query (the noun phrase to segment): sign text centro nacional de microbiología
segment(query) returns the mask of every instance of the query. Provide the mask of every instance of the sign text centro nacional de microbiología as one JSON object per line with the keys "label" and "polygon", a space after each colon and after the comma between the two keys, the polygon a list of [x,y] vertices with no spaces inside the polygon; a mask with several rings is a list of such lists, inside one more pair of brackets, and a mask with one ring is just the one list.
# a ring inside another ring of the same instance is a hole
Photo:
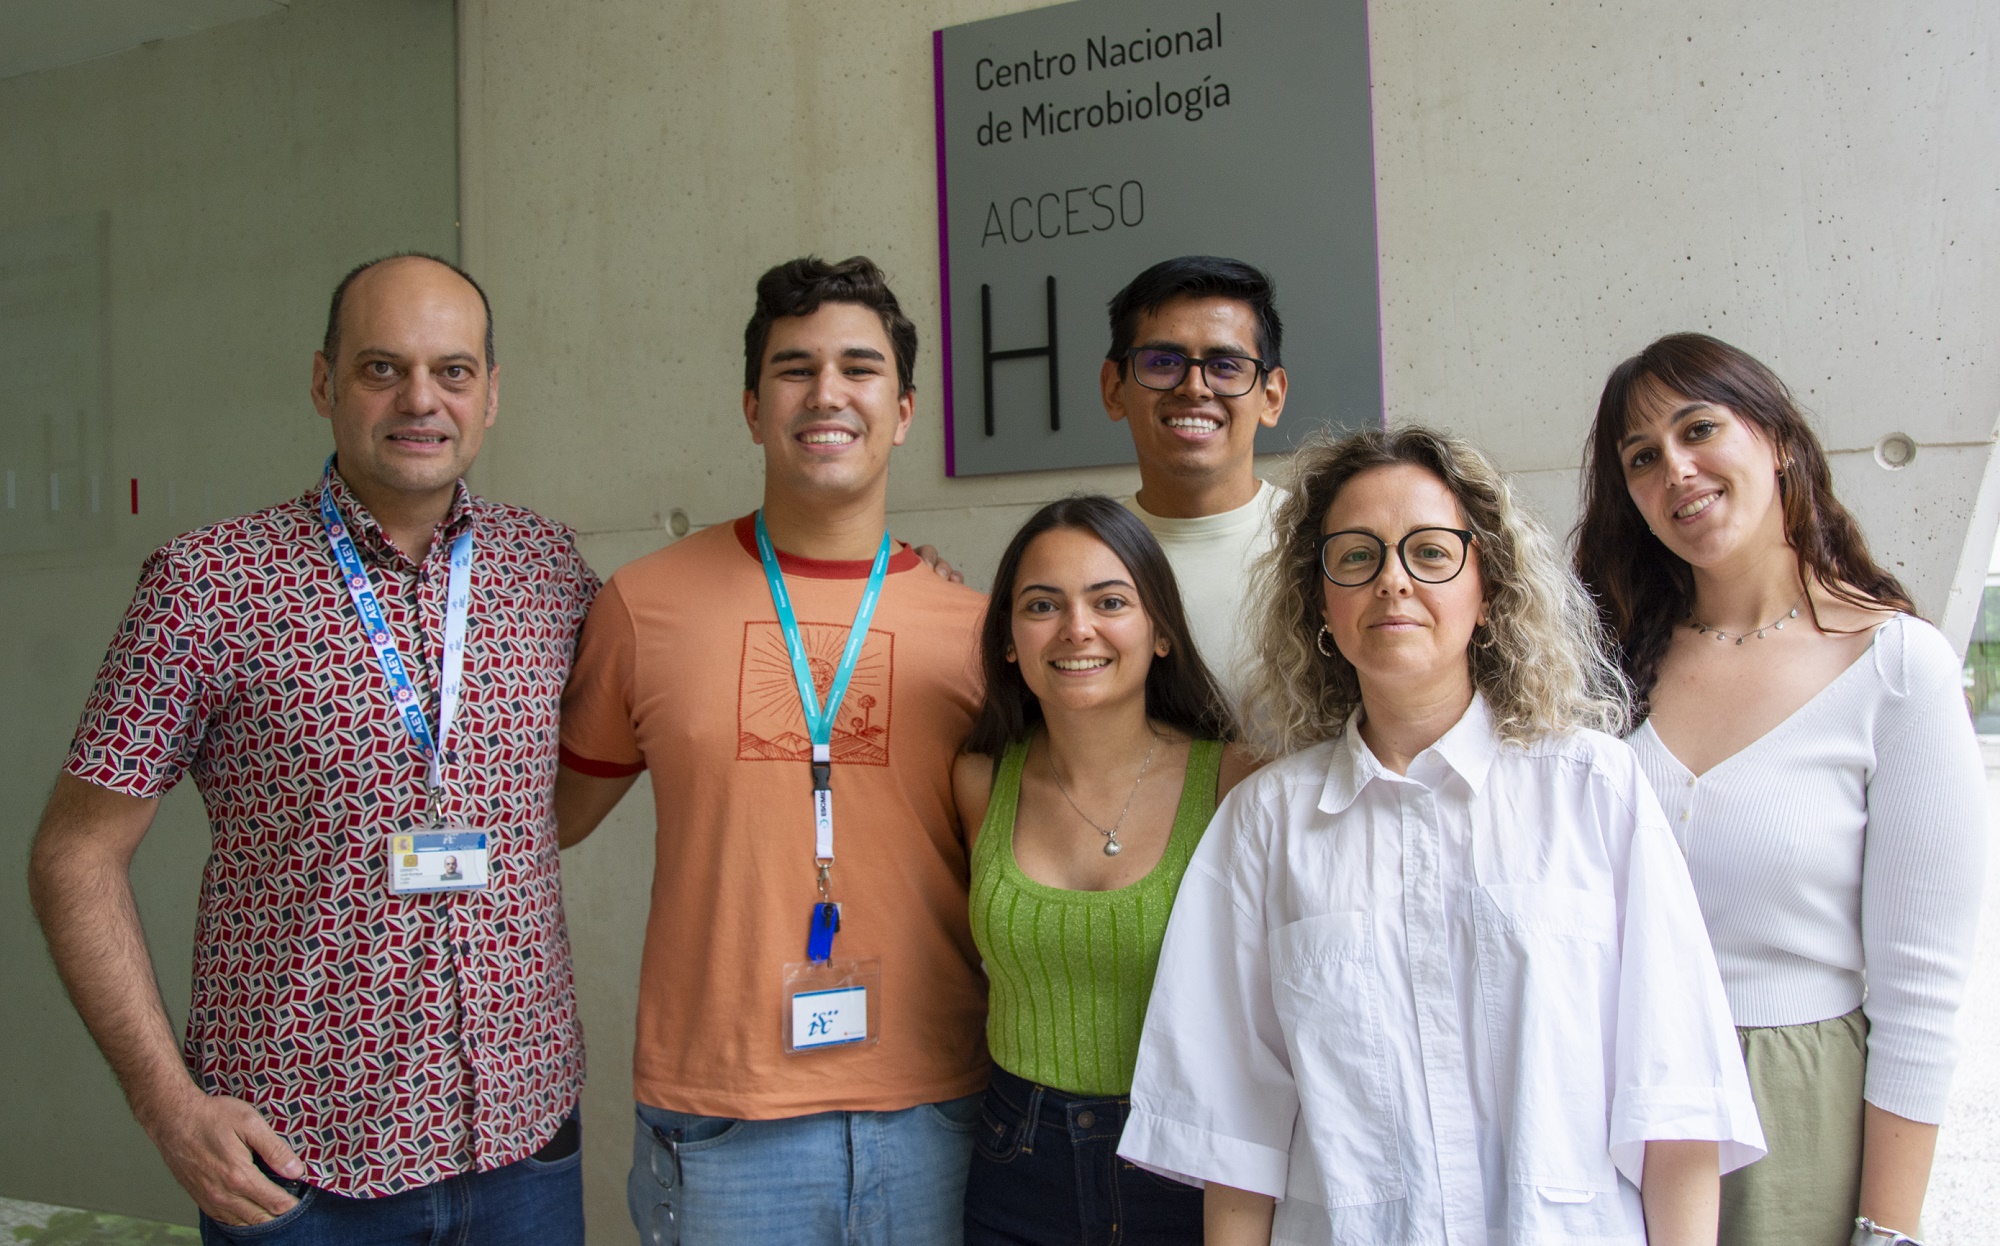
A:
{"label": "sign text centro nacional de microbiolog\u00eda", "polygon": [[1130,434],[1104,416],[1098,371],[1109,345],[1106,302],[1136,274],[1158,260],[1190,253],[1225,254],[1259,265],[1276,278],[1292,392],[1280,427],[1259,432],[1259,451],[1281,451],[1321,424],[1355,428],[1381,419],[1381,385],[1365,0],[1081,1],[939,30],[934,35],[947,473],[965,475],[1132,462]]}

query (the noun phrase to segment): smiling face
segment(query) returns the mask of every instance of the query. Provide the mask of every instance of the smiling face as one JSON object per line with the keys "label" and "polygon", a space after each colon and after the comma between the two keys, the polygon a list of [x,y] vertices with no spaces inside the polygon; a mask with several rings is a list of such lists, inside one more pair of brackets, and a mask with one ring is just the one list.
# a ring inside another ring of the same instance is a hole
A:
{"label": "smiling face", "polygon": [[826,302],[809,315],[782,317],[771,323],[756,390],[744,393],[744,412],[754,441],[765,449],[766,489],[845,497],[885,487],[890,451],[904,440],[913,416],[914,394],[900,391],[892,345],[877,313],[857,303]]}
{"label": "smiling face", "polygon": [[[1200,367],[1190,367],[1180,386],[1170,392],[1151,389],[1139,384],[1128,359],[1122,373],[1117,362],[1107,360],[1100,373],[1104,404],[1111,419],[1128,423],[1142,468],[1150,473],[1205,479],[1248,468],[1258,427],[1275,426],[1283,410],[1287,382],[1282,368],[1267,371],[1246,395],[1224,398],[1212,392]],[[1172,351],[1193,360],[1223,355],[1258,357],[1257,318],[1248,303],[1223,297],[1182,297],[1139,319],[1133,341],[1134,348]]]}
{"label": "smiling face", "polygon": [[413,257],[387,261],[362,272],[349,286],[342,302],[337,360],[315,352],[312,393],[318,412],[331,422],[341,476],[363,499],[393,495],[415,501],[449,494],[474,459],[498,411],[497,368],[489,371],[484,357],[485,311],[477,291],[441,263]]}
{"label": "smiling face", "polygon": [[1052,708],[1085,711],[1137,697],[1143,705],[1147,675],[1155,657],[1165,657],[1168,647],[1141,603],[1132,572],[1109,546],[1089,531],[1057,527],[1034,538],[1024,551],[1015,580],[1008,659],[1018,664],[1026,686],[1047,712]]}
{"label": "smiling face", "polygon": [[1648,377],[1635,387],[1620,454],[1627,491],[1642,518],[1668,550],[1697,568],[1714,568],[1738,558],[1764,554],[1785,544],[1782,501],[1778,485],[1776,448],[1756,426],[1728,408],[1687,398]]}
{"label": "smiling face", "polygon": [[[1364,471],[1347,482],[1336,495],[1321,525],[1322,534],[1354,530],[1374,533],[1391,548],[1379,574],[1367,584],[1347,588],[1321,578],[1326,625],[1340,654],[1354,666],[1366,701],[1433,696],[1472,688],[1466,651],[1475,630],[1486,618],[1485,589],[1475,546],[1458,576],[1438,585],[1413,579],[1395,553],[1395,545],[1413,529],[1435,527],[1465,529],[1465,518],[1454,496],[1437,476],[1416,465],[1398,464]],[[1421,557],[1412,541],[1411,558]]]}

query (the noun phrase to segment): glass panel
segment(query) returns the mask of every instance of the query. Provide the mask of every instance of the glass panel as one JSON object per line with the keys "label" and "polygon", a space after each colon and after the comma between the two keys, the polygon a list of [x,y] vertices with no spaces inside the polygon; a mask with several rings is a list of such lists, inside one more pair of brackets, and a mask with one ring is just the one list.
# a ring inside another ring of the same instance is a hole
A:
{"label": "glass panel", "polygon": [[1967,651],[1964,677],[1967,700],[1978,733],[2000,735],[2000,584],[1989,583],[1984,590],[1978,615]]}

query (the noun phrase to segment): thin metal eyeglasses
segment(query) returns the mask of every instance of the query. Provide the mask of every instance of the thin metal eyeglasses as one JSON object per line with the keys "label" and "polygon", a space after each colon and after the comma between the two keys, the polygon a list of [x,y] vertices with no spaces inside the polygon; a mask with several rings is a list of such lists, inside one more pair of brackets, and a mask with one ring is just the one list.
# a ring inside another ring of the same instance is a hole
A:
{"label": "thin metal eyeglasses", "polygon": [[[1465,569],[1474,532],[1443,527],[1423,527],[1411,530],[1394,545],[1398,558],[1412,579],[1429,585],[1450,582]],[[1386,565],[1389,544],[1375,533],[1357,530],[1343,530],[1320,537],[1318,544],[1319,566],[1327,580],[1342,587],[1360,587],[1373,581]]]}
{"label": "thin metal eyeglasses", "polygon": [[1191,367],[1199,367],[1209,390],[1219,397],[1236,397],[1250,393],[1268,369],[1264,361],[1254,357],[1234,355],[1218,355],[1205,358],[1193,358],[1174,351],[1142,347],[1129,350],[1126,357],[1132,361],[1134,378],[1144,387],[1162,391],[1172,391],[1182,385]]}

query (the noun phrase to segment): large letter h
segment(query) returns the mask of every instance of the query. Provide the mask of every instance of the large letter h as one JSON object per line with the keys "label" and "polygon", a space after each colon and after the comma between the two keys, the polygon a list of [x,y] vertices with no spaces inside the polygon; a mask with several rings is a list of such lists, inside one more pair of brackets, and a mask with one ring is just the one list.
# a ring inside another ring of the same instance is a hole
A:
{"label": "large letter h", "polygon": [[989,437],[995,435],[994,388],[993,371],[995,361],[1047,357],[1050,430],[1060,431],[1057,339],[1056,278],[1051,275],[1046,278],[1047,342],[1045,346],[996,351],[992,347],[991,286],[981,285],[981,300],[984,400],[984,433]]}

